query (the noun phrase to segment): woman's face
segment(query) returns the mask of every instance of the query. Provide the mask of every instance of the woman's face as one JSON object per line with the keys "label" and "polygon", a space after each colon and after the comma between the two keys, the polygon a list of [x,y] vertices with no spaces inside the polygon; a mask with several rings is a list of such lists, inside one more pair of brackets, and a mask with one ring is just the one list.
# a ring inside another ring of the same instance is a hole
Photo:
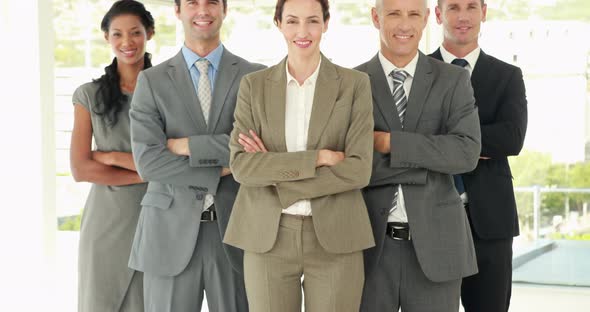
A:
{"label": "woman's face", "polygon": [[132,65],[142,61],[145,53],[147,40],[151,39],[152,33],[148,33],[142,23],[138,16],[128,14],[114,17],[111,22],[108,33],[105,37],[120,64],[125,64]]}
{"label": "woman's face", "polygon": [[328,20],[324,21],[321,4],[316,0],[287,0],[284,5],[282,15],[282,21],[278,22],[278,27],[284,36],[288,47],[288,54],[291,56],[312,56],[320,53],[320,43],[322,35],[328,28]]}

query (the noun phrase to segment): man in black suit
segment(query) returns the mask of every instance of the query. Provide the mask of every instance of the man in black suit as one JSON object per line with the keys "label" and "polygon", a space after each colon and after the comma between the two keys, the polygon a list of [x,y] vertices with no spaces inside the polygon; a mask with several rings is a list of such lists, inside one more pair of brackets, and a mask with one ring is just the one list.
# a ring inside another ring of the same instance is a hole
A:
{"label": "man in black suit", "polygon": [[511,293],[512,271],[512,247],[513,237],[519,234],[518,219],[510,169],[507,157],[519,154],[523,145],[527,123],[527,103],[522,73],[519,68],[501,61],[484,53],[478,45],[478,40],[481,22],[485,21],[487,7],[484,0],[439,0],[435,12],[437,21],[444,28],[444,39],[441,47],[430,56],[446,62],[465,67],[471,74],[471,80],[480,120],[482,146],[480,159],[475,170],[467,173],[455,176],[455,184],[464,202],[471,227],[476,251],[479,273],[462,280],[461,299],[466,312],[508,312]]}

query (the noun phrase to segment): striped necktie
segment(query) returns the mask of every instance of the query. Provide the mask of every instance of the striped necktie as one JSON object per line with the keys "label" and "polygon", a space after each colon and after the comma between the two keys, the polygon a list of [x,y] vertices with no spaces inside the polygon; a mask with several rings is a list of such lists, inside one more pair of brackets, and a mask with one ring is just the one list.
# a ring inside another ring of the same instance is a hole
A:
{"label": "striped necktie", "polygon": [[[403,128],[405,114],[407,107],[407,97],[404,90],[404,82],[409,75],[405,70],[395,70],[391,71],[390,75],[393,80],[393,97],[396,108],[402,127]],[[389,213],[392,213],[397,207],[398,198],[399,192],[399,186],[396,184],[395,191],[392,206]]]}

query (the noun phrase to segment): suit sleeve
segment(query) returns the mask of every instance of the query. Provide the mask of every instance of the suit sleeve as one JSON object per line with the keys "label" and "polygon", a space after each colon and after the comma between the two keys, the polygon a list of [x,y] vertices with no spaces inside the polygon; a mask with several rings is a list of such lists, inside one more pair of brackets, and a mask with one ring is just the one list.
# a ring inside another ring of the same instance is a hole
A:
{"label": "suit sleeve", "polygon": [[200,186],[208,193],[215,194],[220,177],[221,167],[195,168],[190,166],[189,157],[176,155],[169,151],[166,145],[167,141],[167,136],[164,130],[165,126],[157,106],[148,77],[142,72],[139,76],[131,105],[130,114],[131,140],[134,160],[139,174],[144,181],[156,181],[162,183],[183,186]]}
{"label": "suit sleeve", "polygon": [[252,107],[260,103],[252,103],[250,76],[245,76],[240,83],[236,108],[234,115],[235,120],[229,143],[230,153],[230,167],[235,180],[242,184],[249,186],[267,186],[286,181],[295,181],[314,177],[316,173],[315,165],[317,160],[317,151],[285,152],[248,153],[244,151],[242,146],[238,142],[238,135],[241,133],[247,133],[251,129],[257,129],[253,116]]}
{"label": "suit sleeve", "polygon": [[374,151],[373,156],[373,169],[369,184],[371,187],[384,185],[399,184],[414,184],[421,185],[426,184],[427,170],[423,168],[404,168],[390,167],[391,161],[390,154],[384,154]]}
{"label": "suit sleeve", "polygon": [[502,158],[519,154],[523,146],[527,127],[527,102],[524,82],[521,69],[515,68],[512,73],[509,80],[506,85],[504,94],[499,100],[495,122],[481,125],[482,146],[481,156],[493,158]]}
{"label": "suit sleeve", "polygon": [[190,150],[189,163],[191,167],[214,167],[218,166],[225,167],[229,167],[229,135],[225,134],[208,134],[206,135],[195,135],[189,137],[189,148]]}
{"label": "suit sleeve", "polygon": [[441,97],[441,101],[447,101],[449,104],[447,117],[443,125],[444,133],[432,135],[400,131],[391,132],[390,168],[421,168],[447,174],[458,174],[473,170],[476,166],[479,158],[481,147],[481,137],[479,121],[468,71],[461,71],[457,81],[450,93],[448,100]]}
{"label": "suit sleeve", "polygon": [[364,75],[356,81],[350,122],[348,124],[348,129],[343,129],[346,133],[344,154],[346,158],[335,166],[318,168],[315,177],[301,181],[278,183],[277,190],[281,204],[284,209],[299,200],[316,198],[362,188],[368,184],[371,172],[371,167],[373,152],[373,133],[374,123],[373,118],[371,89],[368,76]]}

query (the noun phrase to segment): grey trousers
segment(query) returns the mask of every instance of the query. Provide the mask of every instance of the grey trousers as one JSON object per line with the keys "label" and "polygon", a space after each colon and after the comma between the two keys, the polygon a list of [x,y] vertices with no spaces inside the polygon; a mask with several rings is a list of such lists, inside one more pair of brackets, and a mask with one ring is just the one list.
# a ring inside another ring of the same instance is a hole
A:
{"label": "grey trousers", "polygon": [[270,251],[265,253],[255,253],[246,251],[244,257],[244,271],[247,294],[251,312],[301,312],[302,288],[304,292],[305,312],[358,312],[360,304],[364,278],[363,257],[361,251],[344,254],[335,254],[326,252],[318,242],[311,217],[294,216],[282,214],[276,243]]}
{"label": "grey trousers", "polygon": [[401,241],[386,237],[381,257],[377,266],[366,278],[361,307],[361,312],[396,312],[400,309],[404,312],[457,312],[459,308],[459,303],[461,283],[461,279],[444,282],[432,282],[424,274],[418,262],[412,243],[408,241]]}
{"label": "grey trousers", "polygon": [[176,276],[159,276],[144,272],[144,299],[146,312],[200,312],[204,294],[205,293],[207,297],[208,308],[210,312],[248,312],[248,307],[244,287],[243,276],[237,272],[233,270],[223,249],[217,221],[201,223],[196,246],[190,262],[182,273]]}

